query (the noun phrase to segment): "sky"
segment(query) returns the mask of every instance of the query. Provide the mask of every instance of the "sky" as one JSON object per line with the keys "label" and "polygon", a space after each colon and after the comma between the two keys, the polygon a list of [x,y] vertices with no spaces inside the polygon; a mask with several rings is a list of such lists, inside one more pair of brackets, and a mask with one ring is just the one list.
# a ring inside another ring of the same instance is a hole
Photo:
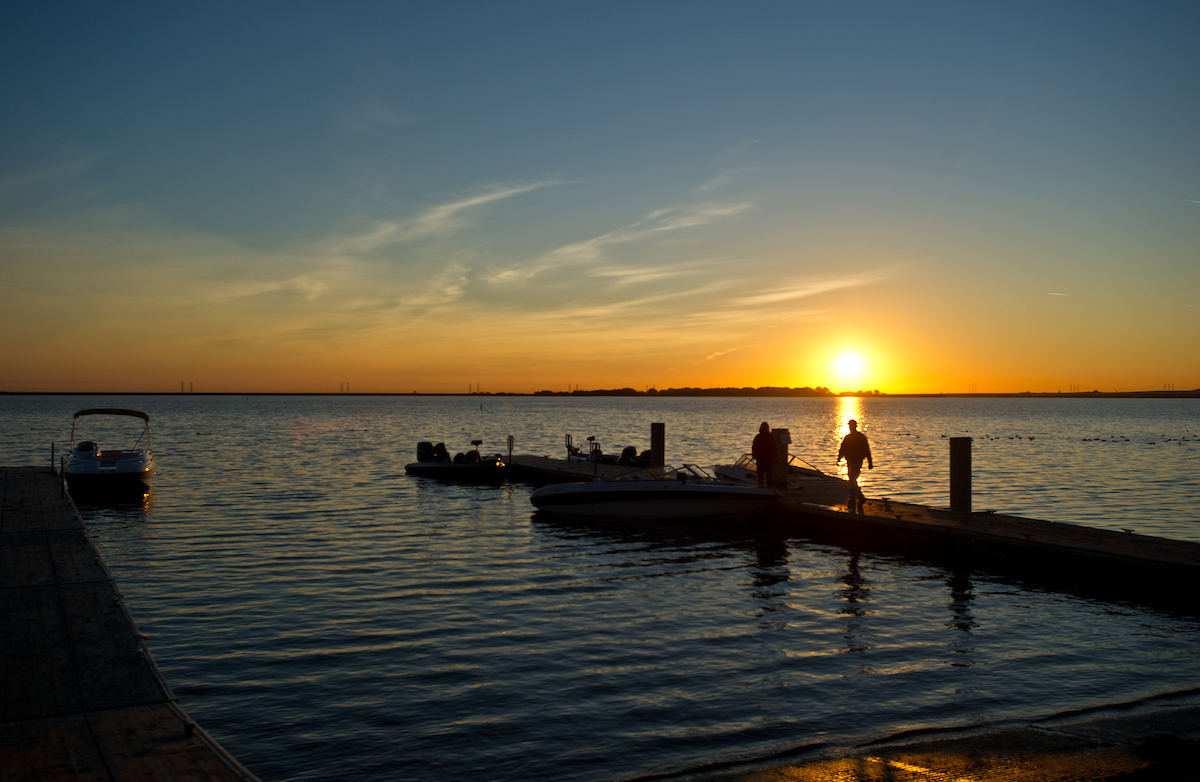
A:
{"label": "sky", "polygon": [[806,386],[902,393],[1200,389],[1200,4],[1193,2],[671,2],[82,2],[16,1],[0,14],[0,391],[287,392],[459,393],[624,388]]}

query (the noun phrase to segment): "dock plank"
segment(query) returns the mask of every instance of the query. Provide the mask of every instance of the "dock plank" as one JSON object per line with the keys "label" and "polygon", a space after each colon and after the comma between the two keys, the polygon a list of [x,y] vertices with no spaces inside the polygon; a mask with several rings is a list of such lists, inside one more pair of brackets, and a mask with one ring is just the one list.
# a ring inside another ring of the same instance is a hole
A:
{"label": "dock plank", "polygon": [[3,779],[7,780],[190,780],[255,782],[255,777],[198,727],[176,703],[109,572],[89,536],[69,496],[48,469],[8,467],[0,478],[0,660],[0,757],[4,758]]}
{"label": "dock plank", "polygon": [[0,588],[21,587],[53,586],[56,582],[56,573],[53,553],[47,544],[46,533],[38,531],[4,533],[4,546],[0,548]]}
{"label": "dock plank", "polygon": [[88,713],[89,726],[104,757],[106,765],[116,780],[134,779],[205,780],[227,778],[232,770],[239,779],[250,781],[253,777],[201,730],[180,710],[166,703],[156,706],[120,709]]}
{"label": "dock plank", "polygon": [[0,723],[36,719],[59,714],[78,712],[83,707],[70,648],[70,643],[56,588],[52,586],[40,586],[28,589],[6,589],[3,594],[4,610],[0,612],[0,658],[5,662],[0,668],[0,686],[4,695],[0,702]]}
{"label": "dock plank", "polygon": [[12,470],[6,470],[4,499],[0,519],[0,532],[17,532],[40,531],[45,530],[45,521],[35,480],[35,473],[31,470]]}
{"label": "dock plank", "polygon": [[81,679],[80,688],[86,710],[109,709],[132,705],[166,702],[169,698],[154,672],[135,628],[131,626],[123,606],[108,582],[61,585],[64,621],[67,626],[76,668],[90,673]]}
{"label": "dock plank", "polygon": [[61,583],[109,582],[112,578],[96,550],[91,540],[82,528],[62,528],[45,532],[55,575]]}
{"label": "dock plank", "polygon": [[0,724],[0,756],[5,758],[4,779],[22,782],[36,780],[60,780],[64,782],[112,782],[113,778],[93,737],[85,716],[80,713],[42,719]]}

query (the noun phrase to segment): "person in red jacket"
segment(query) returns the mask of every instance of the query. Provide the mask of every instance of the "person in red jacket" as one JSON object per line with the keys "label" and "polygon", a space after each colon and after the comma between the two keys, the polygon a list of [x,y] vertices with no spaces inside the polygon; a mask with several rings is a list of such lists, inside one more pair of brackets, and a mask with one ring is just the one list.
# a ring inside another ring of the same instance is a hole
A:
{"label": "person in red jacket", "polygon": [[862,463],[865,459],[868,465],[868,469],[873,469],[873,461],[867,436],[857,430],[858,422],[852,418],[848,423],[849,433],[843,439],[836,459],[839,464],[844,457],[847,461],[848,475],[855,498],[861,503],[865,498],[858,484],[858,479],[861,473]]}

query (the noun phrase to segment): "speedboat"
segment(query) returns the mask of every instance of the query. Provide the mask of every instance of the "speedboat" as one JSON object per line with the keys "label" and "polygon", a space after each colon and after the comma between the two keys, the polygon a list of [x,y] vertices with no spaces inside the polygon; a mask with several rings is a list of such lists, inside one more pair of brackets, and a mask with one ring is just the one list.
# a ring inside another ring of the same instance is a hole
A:
{"label": "speedboat", "polygon": [[406,465],[405,470],[407,474],[448,480],[467,481],[502,481],[505,476],[505,464],[499,454],[482,455],[479,450],[482,440],[471,440],[473,449],[463,453],[458,453],[451,457],[443,442],[435,443],[428,441],[422,441],[417,444],[417,461]]}
{"label": "speedboat", "polygon": [[529,499],[541,511],[562,515],[643,519],[732,520],[748,517],[768,508],[782,497],[776,490],[755,486],[739,485],[717,480],[696,465],[689,464],[680,469],[650,468],[633,471],[624,475],[581,483],[552,484],[535,490]]}
{"label": "speedboat", "polygon": [[[150,449],[149,415],[140,410],[115,409],[87,409],[76,412],[72,421],[71,450],[65,469],[65,478],[72,492],[82,494],[146,494],[152,486],[157,463]],[[143,419],[143,429],[132,447],[124,449],[101,449],[97,442],[89,439],[76,442],[76,429],[80,418],[95,415],[128,416]],[[144,447],[138,447],[144,438]]]}
{"label": "speedboat", "polygon": [[[829,481],[841,481],[837,477],[829,475],[794,455],[788,457],[787,480],[789,488],[796,488],[816,482]],[[757,484],[757,464],[755,458],[747,452],[732,465],[714,465],[713,471],[719,479],[741,484]]]}

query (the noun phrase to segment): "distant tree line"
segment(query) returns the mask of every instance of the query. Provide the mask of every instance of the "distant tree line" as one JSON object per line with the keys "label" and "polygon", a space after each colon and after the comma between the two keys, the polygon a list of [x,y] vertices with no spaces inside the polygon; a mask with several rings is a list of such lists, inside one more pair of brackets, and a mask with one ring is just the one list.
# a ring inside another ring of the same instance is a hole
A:
{"label": "distant tree line", "polygon": [[[642,391],[627,387],[622,389],[555,391],[546,390],[535,392],[535,395],[592,396],[674,396],[707,397],[828,397],[839,396],[826,387],[811,387],[793,388],[785,387],[697,388],[693,387],[658,389],[653,388]],[[868,396],[881,395],[877,389],[872,391],[842,392],[841,396]]]}

